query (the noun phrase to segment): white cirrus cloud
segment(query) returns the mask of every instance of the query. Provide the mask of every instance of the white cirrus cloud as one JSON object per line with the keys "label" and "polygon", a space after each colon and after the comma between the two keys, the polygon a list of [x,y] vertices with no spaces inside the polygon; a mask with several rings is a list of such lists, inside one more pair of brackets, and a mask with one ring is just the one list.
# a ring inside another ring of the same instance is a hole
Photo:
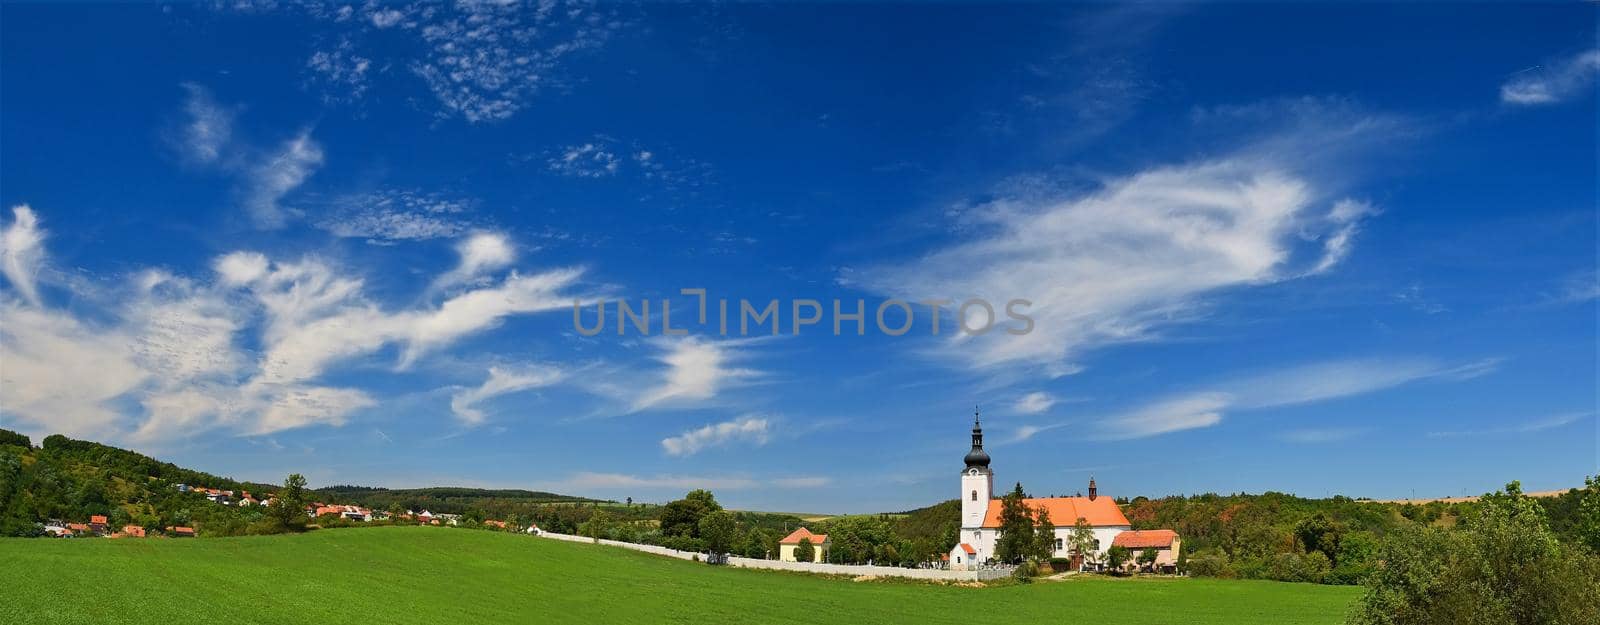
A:
{"label": "white cirrus cloud", "polygon": [[1364,434],[1369,430],[1366,428],[1314,428],[1287,431],[1280,435],[1281,439],[1289,442],[1311,444],[1339,442],[1352,439]]}
{"label": "white cirrus cloud", "polygon": [[1600,49],[1589,49],[1573,56],[1520,72],[1505,82],[1500,89],[1500,100],[1508,104],[1526,106],[1555,104],[1591,92],[1597,75],[1600,71]]}
{"label": "white cirrus cloud", "polygon": [[1253,410],[1306,404],[1365,394],[1428,380],[1463,381],[1493,373],[1500,363],[1500,359],[1490,358],[1458,364],[1446,364],[1433,359],[1410,357],[1335,360],[1291,366],[1273,373],[1241,377],[1216,384],[1216,389],[1178,395],[1102,419],[1097,424],[1097,437],[1112,440],[1140,438],[1185,430],[1210,427],[1222,423],[1227,411]]}
{"label": "white cirrus cloud", "polygon": [[232,130],[235,112],[219,105],[206,88],[194,83],[181,83],[187,96],[184,105],[187,121],[181,130],[181,139],[177,143],[185,158],[196,164],[210,164],[224,157],[224,148],[232,140]]}
{"label": "white cirrus cloud", "polygon": [[566,147],[546,161],[547,168],[552,172],[565,176],[585,178],[593,178],[608,177],[616,174],[623,160],[609,146],[600,143],[588,142]]}
{"label": "white cirrus cloud", "polygon": [[450,403],[452,411],[462,423],[470,426],[482,424],[487,417],[478,405],[487,400],[499,396],[553,385],[565,377],[565,373],[556,367],[541,365],[526,365],[515,367],[490,367],[488,378],[478,387],[462,390],[453,394]]}
{"label": "white cirrus cloud", "polygon": [[1173,398],[1157,402],[1108,419],[1100,423],[1099,438],[1113,440],[1141,438],[1192,429],[1211,427],[1220,423],[1223,416],[1222,411],[1229,405],[1230,397],[1224,393],[1206,392]]}
{"label": "white cirrus cloud", "polygon": [[1586,419],[1593,416],[1594,412],[1571,412],[1505,425],[1473,430],[1433,431],[1426,435],[1431,438],[1441,438],[1483,436],[1498,436],[1533,433],[1563,427]]}
{"label": "white cirrus cloud", "polygon": [[772,423],[767,417],[744,416],[726,422],[710,424],[661,440],[661,446],[666,454],[672,456],[690,456],[709,448],[722,446],[737,442],[743,442],[758,446],[765,445],[772,433],[771,429]]}
{"label": "white cirrus cloud", "polygon": [[1022,414],[1038,414],[1047,411],[1057,403],[1057,399],[1048,393],[1044,392],[1032,392],[1019,398],[1013,405],[1013,411]]}
{"label": "white cirrus cloud", "polygon": [[295,210],[282,205],[283,198],[304,183],[323,162],[323,153],[319,144],[311,138],[309,131],[304,131],[284,143],[277,149],[249,170],[245,206],[258,227],[269,229],[282,228],[290,216],[300,214]]}
{"label": "white cirrus cloud", "polygon": [[28,204],[13,206],[13,221],[0,235],[0,270],[14,289],[33,305],[38,306],[41,302],[37,284],[37,275],[43,260],[43,243],[46,233],[40,226],[38,217]]}
{"label": "white cirrus cloud", "polygon": [[563,73],[571,58],[602,47],[623,24],[612,7],[583,2],[513,1],[438,3],[427,2],[371,3],[334,7],[315,3],[220,3],[218,8],[247,14],[273,10],[298,11],[330,24],[336,36],[326,38],[330,43],[313,52],[305,67],[315,83],[320,83],[329,102],[358,102],[372,87],[371,75],[402,67],[421,80],[438,102],[440,118],[460,117],[471,123],[496,122],[516,115],[541,91],[563,81]]}
{"label": "white cirrus cloud", "polygon": [[382,244],[395,242],[457,237],[468,231],[470,225],[464,215],[468,210],[470,202],[412,190],[384,189],[372,192],[347,194],[337,198],[324,208],[324,216],[316,221],[315,226],[337,237],[365,239],[369,242]]}
{"label": "white cirrus cloud", "polygon": [[663,352],[657,359],[667,366],[658,383],[647,388],[636,396],[632,403],[631,411],[636,412],[657,407],[690,405],[712,399],[727,387],[744,382],[759,375],[758,371],[732,366],[742,355],[738,348],[747,341],[720,341],[693,336],[678,338],[658,337],[650,343]]}
{"label": "white cirrus cloud", "polygon": [[486,273],[504,268],[516,260],[516,251],[508,236],[497,232],[478,232],[461,241],[456,247],[460,260],[457,267],[436,279],[433,284],[433,289],[438,290],[469,283],[482,278]]}

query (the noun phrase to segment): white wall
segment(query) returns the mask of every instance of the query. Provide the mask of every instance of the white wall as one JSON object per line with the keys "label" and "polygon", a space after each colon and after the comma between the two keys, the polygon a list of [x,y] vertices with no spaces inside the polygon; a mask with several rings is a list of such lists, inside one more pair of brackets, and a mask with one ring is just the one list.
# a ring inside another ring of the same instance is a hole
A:
{"label": "white wall", "polygon": [[[881,566],[788,562],[737,557],[730,557],[728,565],[735,567],[774,570],[797,571],[815,573],[859,576],[863,575],[949,581],[985,581],[1010,576],[1010,570],[957,571],[934,569],[911,569]],[[600,539],[599,544],[688,560],[704,557],[700,553],[673,550],[664,547]],[[592,539],[585,537],[543,532],[538,537],[572,542],[593,543]]]}

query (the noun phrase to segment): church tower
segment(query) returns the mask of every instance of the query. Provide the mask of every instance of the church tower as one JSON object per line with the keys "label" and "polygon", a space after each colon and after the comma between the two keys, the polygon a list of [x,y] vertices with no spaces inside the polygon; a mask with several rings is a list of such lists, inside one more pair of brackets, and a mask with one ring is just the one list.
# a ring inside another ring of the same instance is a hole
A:
{"label": "church tower", "polygon": [[965,465],[961,478],[962,528],[981,527],[988,509],[993,490],[993,474],[989,468],[990,458],[983,448],[983,437],[977,411],[975,410],[971,449],[965,457]]}

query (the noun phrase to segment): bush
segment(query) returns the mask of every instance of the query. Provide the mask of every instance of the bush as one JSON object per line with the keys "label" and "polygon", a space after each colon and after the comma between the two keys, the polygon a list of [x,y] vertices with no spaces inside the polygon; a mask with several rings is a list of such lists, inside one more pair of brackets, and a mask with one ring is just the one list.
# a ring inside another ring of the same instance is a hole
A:
{"label": "bush", "polygon": [[1186,557],[1187,569],[1190,575],[1198,577],[1231,578],[1237,576],[1226,555],[1212,551],[1203,551]]}
{"label": "bush", "polygon": [[1071,570],[1071,560],[1068,558],[1058,558],[1049,558],[1049,566],[1055,571],[1067,571]]}
{"label": "bush", "polygon": [[1031,579],[1039,574],[1038,567],[1030,560],[1026,560],[1016,567],[1012,575],[1015,580],[1022,583],[1030,583]]}

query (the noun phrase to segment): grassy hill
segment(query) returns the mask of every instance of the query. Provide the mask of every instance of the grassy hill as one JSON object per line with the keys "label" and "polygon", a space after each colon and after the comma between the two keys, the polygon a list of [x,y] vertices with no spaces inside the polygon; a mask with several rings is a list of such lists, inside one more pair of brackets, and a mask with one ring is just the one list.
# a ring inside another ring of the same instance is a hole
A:
{"label": "grassy hill", "polygon": [[0,540],[0,588],[6,588],[7,601],[0,602],[0,621],[46,624],[223,622],[230,623],[346,622],[629,623],[968,623],[975,614],[1006,622],[1090,621],[1104,625],[1157,623],[1280,624],[1339,623],[1360,592],[1356,588],[1254,581],[1089,579],[977,588],[896,582],[861,582],[786,573],[720,568],[612,548],[560,542],[510,534],[424,527],[386,527],[315,531],[309,534],[190,540]]}

